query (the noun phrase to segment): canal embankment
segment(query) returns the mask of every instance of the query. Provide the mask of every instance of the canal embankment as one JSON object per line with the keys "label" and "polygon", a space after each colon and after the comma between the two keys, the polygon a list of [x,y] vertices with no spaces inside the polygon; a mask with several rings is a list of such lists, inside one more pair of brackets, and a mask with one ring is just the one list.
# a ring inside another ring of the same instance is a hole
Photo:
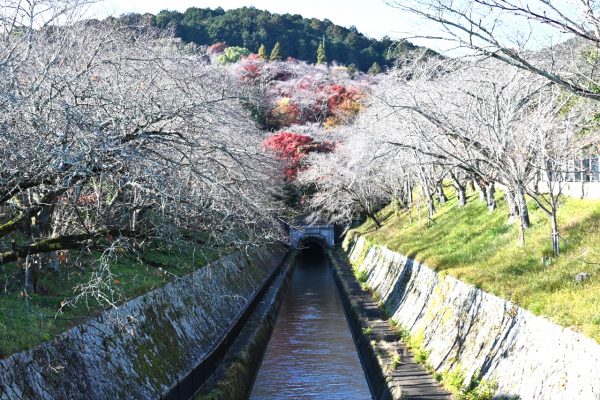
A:
{"label": "canal embankment", "polygon": [[359,236],[353,236],[344,243],[345,252],[357,273],[364,277],[364,283],[376,296],[396,325],[404,329],[419,342],[419,352],[426,358],[425,362],[438,374],[455,377],[466,387],[472,380],[492,382],[496,389],[495,396],[507,398],[556,400],[573,399],[591,400],[600,398],[600,381],[597,374],[600,369],[600,345],[586,336],[555,324],[508,301],[495,296],[446,274],[440,274],[408,257],[371,243]]}
{"label": "canal embankment", "polygon": [[340,295],[336,287],[328,257],[320,246],[313,243],[305,243],[300,251],[286,297],[278,316],[276,325],[267,347],[250,396],[250,400],[277,399],[370,399],[371,394],[346,316]]}
{"label": "canal embankment", "polygon": [[368,381],[373,397],[380,400],[395,399],[425,399],[434,400],[451,399],[451,397],[415,359],[395,329],[386,313],[368,291],[364,290],[354,276],[351,266],[337,252],[330,252],[334,278],[342,299],[348,320]]}
{"label": "canal embankment", "polygon": [[209,357],[213,357],[211,363],[218,364],[223,351],[216,350],[232,342],[230,334],[243,326],[245,315],[249,315],[249,304],[261,298],[261,291],[273,277],[288,250],[282,247],[274,247],[245,253],[230,254],[188,275],[113,309],[104,312],[33,349],[17,353],[0,361],[0,400],[25,399],[71,399],[162,398],[186,398],[178,393],[180,388],[197,386],[204,375],[209,376],[213,371],[211,366],[199,367]]}
{"label": "canal embankment", "polygon": [[286,295],[291,277],[294,270],[297,251],[292,250],[287,256],[276,276],[268,287],[235,341],[213,374],[197,392],[194,397],[195,400],[210,400],[243,399],[247,398],[252,388],[253,382],[268,343],[282,303]]}
{"label": "canal embankment", "polygon": [[384,311],[356,279],[351,268],[339,254],[332,251],[325,253],[319,248],[320,257],[311,257],[311,249],[305,249],[286,263],[225,358],[213,376],[197,395],[195,400],[268,399],[324,398],[331,399],[450,399],[451,397],[422,365],[415,361],[410,351],[400,337]]}

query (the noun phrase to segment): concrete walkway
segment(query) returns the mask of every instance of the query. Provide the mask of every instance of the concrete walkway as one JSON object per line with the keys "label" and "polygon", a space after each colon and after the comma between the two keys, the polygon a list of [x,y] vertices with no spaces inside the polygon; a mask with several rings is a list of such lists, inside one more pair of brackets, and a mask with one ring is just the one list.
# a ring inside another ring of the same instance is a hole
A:
{"label": "concrete walkway", "polygon": [[[388,386],[380,391],[379,398],[433,400],[452,399],[451,395],[443,389],[423,367],[415,361],[410,351],[400,339],[382,310],[378,308],[370,293],[362,290],[361,286],[357,281],[349,264],[338,254],[332,252],[333,262],[336,273],[342,284],[344,293],[356,314],[353,318],[357,320],[363,333],[368,332],[368,343],[373,350],[374,357],[379,365],[379,373],[384,376],[378,383]],[[355,337],[359,347],[367,341]],[[394,356],[399,356],[400,362],[394,367]]]}

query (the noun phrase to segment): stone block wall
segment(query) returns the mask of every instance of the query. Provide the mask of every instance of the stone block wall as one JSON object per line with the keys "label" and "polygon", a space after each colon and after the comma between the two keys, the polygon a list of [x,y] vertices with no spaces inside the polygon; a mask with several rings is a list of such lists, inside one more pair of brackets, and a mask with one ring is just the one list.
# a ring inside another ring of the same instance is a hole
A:
{"label": "stone block wall", "polygon": [[480,371],[484,379],[495,381],[498,386],[497,395],[525,399],[562,400],[572,399],[587,400],[600,399],[600,345],[592,339],[551,322],[511,303],[447,275],[443,275],[398,253],[368,243],[363,237],[345,241],[344,247],[351,262],[361,270],[366,269],[368,278],[366,283],[378,293],[395,321],[409,330],[413,336],[422,336],[425,348],[430,352],[428,361],[438,371],[462,368],[468,378]]}
{"label": "stone block wall", "polygon": [[103,313],[69,330],[36,348],[18,353],[0,361],[0,400],[31,399],[105,399],[130,398],[144,399],[159,398],[174,383],[196,365],[221,338],[243,309],[263,280],[282,260],[286,253],[283,249],[264,249],[245,257],[238,253],[226,256],[186,276],[124,304],[120,307]]}

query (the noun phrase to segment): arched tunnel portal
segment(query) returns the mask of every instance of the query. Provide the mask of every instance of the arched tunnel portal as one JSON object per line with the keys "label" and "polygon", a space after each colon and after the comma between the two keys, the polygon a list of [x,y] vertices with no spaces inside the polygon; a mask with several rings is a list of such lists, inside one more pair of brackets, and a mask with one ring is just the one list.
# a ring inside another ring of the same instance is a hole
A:
{"label": "arched tunnel portal", "polygon": [[331,223],[327,225],[314,225],[295,227],[290,227],[290,245],[295,248],[300,248],[311,244],[320,246],[324,250],[328,248],[333,248],[335,239],[334,232],[334,227]]}

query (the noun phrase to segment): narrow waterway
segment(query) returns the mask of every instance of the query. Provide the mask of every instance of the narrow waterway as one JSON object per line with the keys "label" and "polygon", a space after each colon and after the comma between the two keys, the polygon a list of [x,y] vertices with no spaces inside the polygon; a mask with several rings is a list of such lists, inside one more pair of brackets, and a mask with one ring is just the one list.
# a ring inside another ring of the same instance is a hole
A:
{"label": "narrow waterway", "polygon": [[310,248],[300,254],[283,304],[250,397],[254,400],[273,399],[370,399],[371,395],[344,313],[337,289],[325,257],[318,248]]}

